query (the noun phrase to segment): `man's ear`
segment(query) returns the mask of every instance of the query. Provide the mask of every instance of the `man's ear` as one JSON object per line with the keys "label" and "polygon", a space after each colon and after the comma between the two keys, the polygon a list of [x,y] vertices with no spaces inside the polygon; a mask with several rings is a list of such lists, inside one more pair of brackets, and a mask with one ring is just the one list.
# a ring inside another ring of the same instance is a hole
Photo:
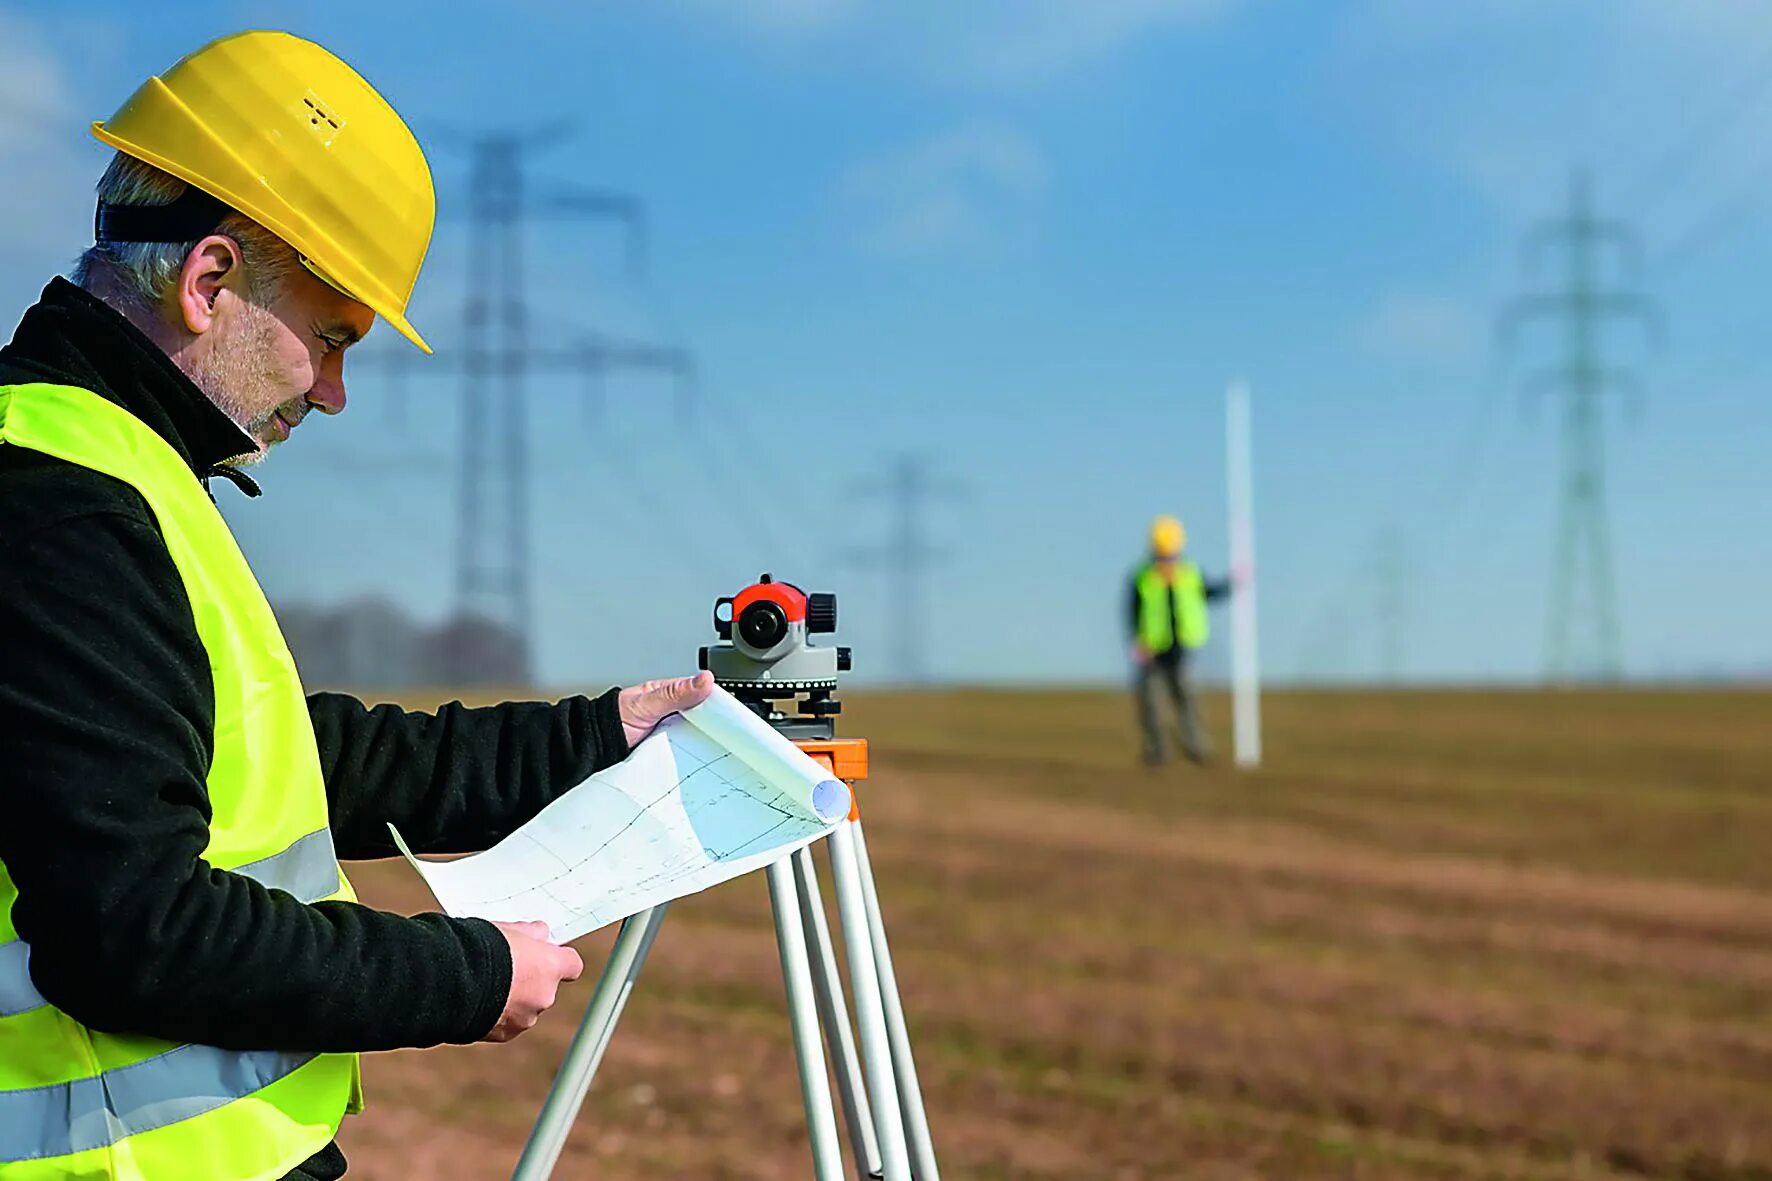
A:
{"label": "man's ear", "polygon": [[213,326],[217,317],[217,303],[225,292],[237,298],[241,296],[244,276],[243,260],[238,245],[233,239],[223,235],[210,235],[197,243],[187,255],[181,268],[174,292],[178,316],[186,330],[193,335],[201,335]]}

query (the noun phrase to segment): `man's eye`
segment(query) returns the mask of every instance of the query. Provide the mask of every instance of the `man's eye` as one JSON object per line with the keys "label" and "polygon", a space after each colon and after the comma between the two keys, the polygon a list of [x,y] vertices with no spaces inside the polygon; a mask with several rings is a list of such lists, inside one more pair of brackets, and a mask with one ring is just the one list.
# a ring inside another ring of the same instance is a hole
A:
{"label": "man's eye", "polygon": [[324,353],[336,352],[344,347],[344,343],[343,338],[325,335],[321,335],[319,338],[324,347]]}

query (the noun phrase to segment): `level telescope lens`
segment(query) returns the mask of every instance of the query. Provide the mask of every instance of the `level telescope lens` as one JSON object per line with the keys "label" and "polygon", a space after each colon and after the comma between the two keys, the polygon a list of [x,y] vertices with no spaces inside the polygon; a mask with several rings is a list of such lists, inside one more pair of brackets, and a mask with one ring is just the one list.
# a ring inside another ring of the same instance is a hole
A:
{"label": "level telescope lens", "polygon": [[753,603],[746,607],[739,617],[739,635],[745,644],[755,650],[765,651],[773,647],[786,637],[788,630],[788,621],[782,609],[773,602],[763,601]]}

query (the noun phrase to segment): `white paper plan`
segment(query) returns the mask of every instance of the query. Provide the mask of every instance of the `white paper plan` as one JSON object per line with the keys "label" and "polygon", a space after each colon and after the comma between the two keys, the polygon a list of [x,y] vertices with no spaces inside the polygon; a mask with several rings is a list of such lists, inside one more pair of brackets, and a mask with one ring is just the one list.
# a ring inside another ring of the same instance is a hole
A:
{"label": "white paper plan", "polygon": [[414,858],[396,831],[395,842],[419,872],[447,914],[501,921],[544,921],[556,943],[567,941],[647,908],[691,894],[766,865],[829,832],[850,810],[849,788],[721,688],[708,701],[662,723],[619,764],[599,772],[556,799],[521,828],[485,852],[448,861],[422,862]]}

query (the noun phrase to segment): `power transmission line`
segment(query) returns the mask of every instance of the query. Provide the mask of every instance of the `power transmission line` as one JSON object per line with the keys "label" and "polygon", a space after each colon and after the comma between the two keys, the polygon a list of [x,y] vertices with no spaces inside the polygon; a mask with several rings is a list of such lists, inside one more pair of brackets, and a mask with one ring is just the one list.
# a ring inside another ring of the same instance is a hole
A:
{"label": "power transmission line", "polygon": [[[1604,285],[1599,273],[1601,247],[1612,246],[1630,265],[1641,255],[1633,231],[1619,223],[1596,219],[1586,178],[1578,173],[1573,179],[1568,213],[1534,228],[1525,242],[1529,268],[1550,245],[1561,246],[1567,268],[1561,288],[1522,296],[1504,309],[1499,324],[1505,342],[1526,321],[1550,320],[1563,328],[1562,363],[1530,380],[1530,389],[1557,392],[1563,404],[1562,461],[1552,584],[1546,627],[1546,671],[1555,682],[1581,678],[1615,679],[1623,670],[1614,570],[1606,505],[1602,397],[1608,390],[1637,388],[1635,377],[1604,362],[1601,327],[1609,320],[1629,317],[1658,328],[1659,315],[1651,301],[1639,292]],[[1590,624],[1584,641],[1580,623]]]}
{"label": "power transmission line", "polygon": [[[676,441],[690,449],[696,470],[714,482],[713,494],[705,496],[639,472],[630,448],[618,443],[599,449],[593,460],[625,479],[638,507],[652,515],[652,537],[662,522],[674,527],[669,557],[705,577],[721,567],[711,563],[692,522],[714,511],[729,516],[731,527],[713,533],[746,555],[738,566],[769,568],[788,553],[775,522],[783,510],[753,496],[759,468],[727,453],[759,458],[769,452],[747,448],[735,408],[719,406],[720,438],[710,438],[703,423],[702,388],[694,357],[684,348],[595,334],[545,309],[531,311],[521,298],[521,240],[514,237],[524,217],[532,213],[614,217],[629,233],[629,267],[644,266],[644,211],[637,201],[614,194],[561,190],[531,198],[507,191],[523,179],[509,136],[463,141],[473,154],[476,197],[469,202],[470,274],[483,280],[500,278],[500,261],[515,256],[520,263],[504,283],[491,283],[487,296],[468,295],[463,315],[468,347],[460,356],[422,360],[392,350],[353,351],[353,368],[374,367],[401,384],[408,373],[460,367],[464,377],[464,432],[458,460],[457,610],[491,617],[526,634],[529,568],[526,503],[528,477],[563,466],[557,458],[536,463],[520,415],[504,413],[500,382],[513,371],[576,374],[581,380],[581,406],[587,428],[600,424],[607,410],[606,377],[614,370],[651,370],[675,382]],[[481,248],[489,222],[505,235],[490,256]],[[523,348],[532,326],[541,325],[552,344]],[[521,412],[524,392],[519,386],[513,408]],[[579,469],[587,456],[579,451],[570,466]],[[485,199],[485,186],[491,185],[496,202]]]}
{"label": "power transmission line", "polygon": [[1641,210],[1669,192],[1681,181],[1691,176],[1697,163],[1723,140],[1744,116],[1757,109],[1772,90],[1772,53],[1758,59],[1750,70],[1731,85],[1711,116],[1658,153],[1646,158],[1639,144],[1632,146],[1632,160],[1648,159],[1652,162],[1622,192],[1622,204]]}
{"label": "power transmission line", "polygon": [[678,436],[695,457],[698,467],[714,481],[715,489],[707,504],[718,507],[731,518],[737,532],[746,540],[751,558],[748,564],[760,570],[785,570],[792,550],[804,550],[804,539],[798,545],[787,542],[777,522],[790,522],[798,533],[804,529],[805,506],[800,497],[790,506],[756,498],[751,486],[758,461],[781,449],[779,443],[773,448],[754,449],[746,446],[740,437],[710,438],[699,417],[684,424]]}
{"label": "power transmission line", "polygon": [[[1695,176],[1697,165],[1751,114],[1763,107],[1772,89],[1772,52],[1761,57],[1746,73],[1718,92],[1721,101],[1710,105],[1713,114],[1652,156],[1633,145],[1632,160],[1651,160],[1623,190],[1622,204],[1642,212]],[[1668,278],[1727,234],[1737,223],[1749,220],[1761,205],[1766,184],[1772,180],[1772,160],[1762,160],[1730,197],[1713,207],[1650,261],[1656,278]]]}
{"label": "power transmission line", "polygon": [[1738,224],[1748,221],[1764,207],[1766,185],[1772,182],[1772,156],[1760,162],[1744,184],[1732,196],[1713,208],[1667,248],[1652,259],[1654,272],[1658,278],[1669,278],[1681,271],[1693,259],[1722,239]]}
{"label": "power transmission line", "polygon": [[905,683],[923,683],[928,677],[924,625],[925,580],[930,570],[948,555],[928,541],[929,507],[937,501],[957,499],[965,494],[959,483],[937,474],[925,458],[906,453],[892,462],[882,476],[857,486],[855,494],[886,499],[891,510],[887,537],[880,546],[852,551],[847,556],[852,563],[886,570],[888,601],[893,608],[892,665],[896,676]]}

